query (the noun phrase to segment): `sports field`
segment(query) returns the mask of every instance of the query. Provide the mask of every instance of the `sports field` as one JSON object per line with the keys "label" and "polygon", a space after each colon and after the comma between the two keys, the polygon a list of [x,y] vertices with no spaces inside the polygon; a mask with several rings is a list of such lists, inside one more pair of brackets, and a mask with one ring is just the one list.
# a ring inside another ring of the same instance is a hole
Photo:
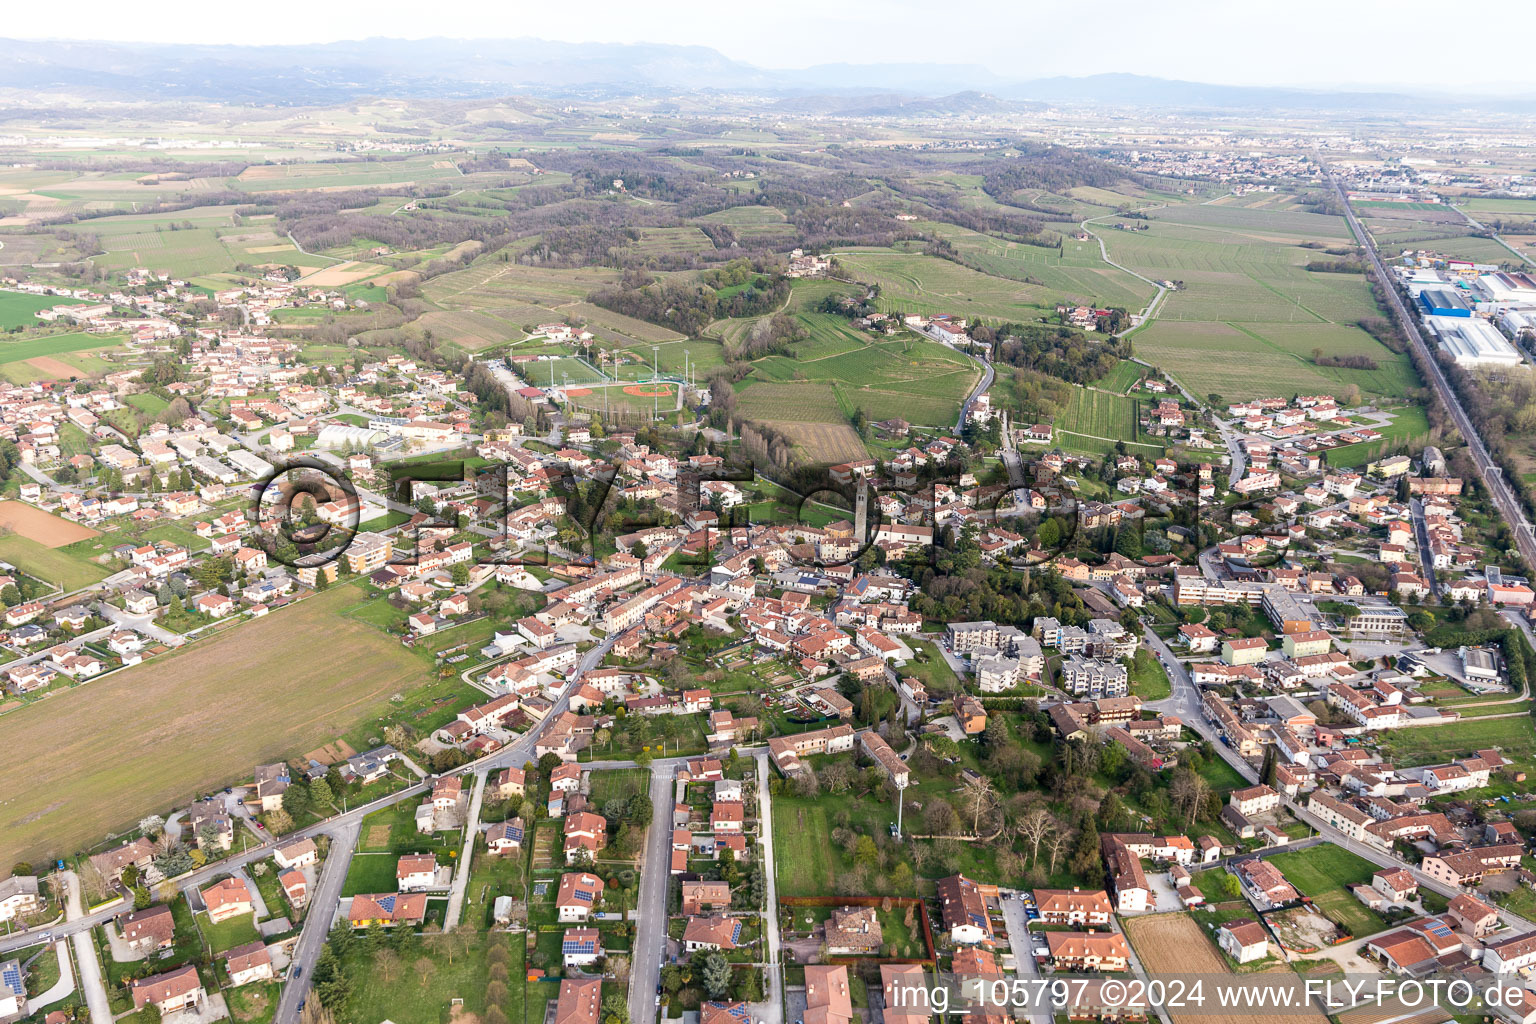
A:
{"label": "sports field", "polygon": [[336,610],[356,600],[356,590],[339,587],[205,641],[0,716],[0,862],[49,859],[95,843],[152,811],[164,813],[177,803],[248,774],[252,765],[310,751],[377,715],[392,695],[423,683],[421,660],[368,625],[343,619]]}

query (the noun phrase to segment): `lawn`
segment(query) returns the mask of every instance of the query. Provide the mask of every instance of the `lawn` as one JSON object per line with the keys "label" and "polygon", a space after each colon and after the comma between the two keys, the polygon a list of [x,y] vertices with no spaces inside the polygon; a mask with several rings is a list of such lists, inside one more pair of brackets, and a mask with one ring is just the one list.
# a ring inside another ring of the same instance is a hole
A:
{"label": "lawn", "polygon": [[905,642],[914,651],[914,657],[895,670],[900,677],[911,676],[921,679],[930,693],[954,693],[960,689],[959,680],[938,648],[932,641],[910,639]]}
{"label": "lawn", "polygon": [[280,994],[280,984],[275,981],[243,985],[237,988],[225,988],[223,993],[233,1024],[265,1024],[273,1018]]}
{"label": "lawn", "polygon": [[650,771],[638,768],[590,772],[590,787],[589,804],[600,812],[610,800],[639,798],[648,799]]}
{"label": "lawn", "polygon": [[[398,858],[394,853],[359,853],[355,854],[350,864],[342,891],[342,896],[395,892],[397,885],[396,871]],[[414,804],[410,801],[402,801],[401,806],[410,806],[414,811]]]}
{"label": "lawn", "polygon": [[1384,919],[1358,901],[1348,890],[1348,886],[1360,883],[1369,883],[1377,865],[1328,842],[1301,850],[1278,854],[1268,859],[1299,892],[1313,900],[1314,904],[1330,918],[1348,927],[1354,936],[1361,937],[1375,933],[1385,926]]}
{"label": "lawn", "polygon": [[1155,701],[1165,699],[1171,695],[1171,684],[1165,670],[1155,656],[1144,649],[1138,649],[1135,655],[1130,673],[1130,692],[1146,701]]}
{"label": "lawn", "polygon": [[[302,602],[58,696],[0,716],[0,788],[13,795],[0,814],[0,861],[46,860],[89,845],[149,812],[165,812],[190,794],[237,781],[250,765],[301,755],[374,718],[388,708],[391,695],[409,692],[424,682],[421,660],[366,625],[348,622],[335,613],[356,594],[349,587],[337,587]],[[103,732],[100,723],[117,720],[126,706],[135,709],[132,743]],[[367,673],[350,670],[367,664]]]}
{"label": "lawn", "polygon": [[[832,809],[826,801],[813,798],[808,800],[781,794],[771,799],[778,893],[790,896],[826,895],[835,892],[834,885],[837,876],[848,867],[848,857],[830,842]],[[876,807],[869,802],[848,801],[841,805],[854,820],[855,830],[867,834],[880,834],[895,818],[895,808]]]}
{"label": "lawn", "polygon": [[355,942],[343,960],[353,982],[350,995],[338,1019],[352,1021],[394,1021],[398,1024],[447,1024],[451,1004],[462,999],[464,1011],[484,1020],[488,975],[486,944],[496,942],[513,947],[509,964],[520,969],[509,972],[505,985],[508,991],[501,1008],[509,1021],[522,1018],[523,973],[516,959],[521,950],[520,943],[498,934],[488,936],[465,933],[461,935],[433,937],[413,942],[410,951],[396,956],[391,964],[380,966],[361,944]]}
{"label": "lawn", "polygon": [[[364,818],[356,855],[348,873],[347,884],[351,886],[354,877],[381,880],[386,878],[385,869],[377,865],[387,862],[388,870],[384,890],[393,890],[395,886],[395,862],[400,854],[436,852],[441,860],[446,860],[449,851],[457,848],[458,829],[436,833],[430,836],[421,834],[416,829],[414,818],[417,802],[406,800],[375,811]],[[354,889],[349,891],[382,891],[375,889]],[[359,861],[369,861],[367,865],[359,866]],[[377,853],[381,856],[366,856]]]}
{"label": "lawn", "polygon": [[260,935],[255,925],[254,914],[245,914],[232,917],[215,924],[210,922],[209,916],[205,913],[196,915],[198,926],[214,953],[220,953],[240,945],[256,941]]}

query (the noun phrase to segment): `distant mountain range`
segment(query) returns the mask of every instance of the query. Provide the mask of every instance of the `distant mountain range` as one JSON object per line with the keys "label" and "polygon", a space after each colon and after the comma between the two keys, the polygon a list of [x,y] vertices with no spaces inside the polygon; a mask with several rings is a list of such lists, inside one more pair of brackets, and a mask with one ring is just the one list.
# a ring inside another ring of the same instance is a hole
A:
{"label": "distant mountain range", "polygon": [[1190,110],[1351,111],[1388,114],[1474,108],[1494,112],[1536,112],[1536,95],[1498,100],[1207,84],[1117,73],[1014,81],[977,66],[925,64],[826,64],[799,70],[765,69],[731,59],[709,47],[662,44],[578,44],[525,38],[492,41],[439,39],[420,40],[371,39],[324,44],[257,46],[0,40],[8,58],[0,64],[0,88],[121,101],[195,100],[300,106],[335,104],[364,96],[465,99],[520,93],[546,96],[596,99],[623,95],[750,94],[780,97],[785,112],[858,116],[931,116],[1002,113],[1047,104]]}

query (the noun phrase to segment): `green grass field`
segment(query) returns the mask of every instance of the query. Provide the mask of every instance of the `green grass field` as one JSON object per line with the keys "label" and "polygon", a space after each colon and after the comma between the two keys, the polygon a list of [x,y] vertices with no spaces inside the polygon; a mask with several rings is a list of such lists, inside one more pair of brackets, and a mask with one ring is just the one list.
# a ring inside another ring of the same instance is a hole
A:
{"label": "green grass field", "polygon": [[1059,293],[1043,287],[997,277],[936,257],[890,250],[861,250],[838,253],[839,261],[859,280],[879,284],[882,290],[878,304],[883,310],[928,314],[950,313],[956,315],[1018,321],[1036,319],[1045,308],[1054,304]]}
{"label": "green grass field", "polygon": [[33,315],[37,311],[63,305],[74,305],[83,304],[84,300],[55,296],[43,296],[16,292],[0,291],[0,329],[37,326],[43,323]]}
{"label": "green grass field", "polygon": [[1506,757],[1528,762],[1536,755],[1536,734],[1530,716],[1522,714],[1511,718],[1464,720],[1447,727],[1426,727],[1393,731],[1381,737],[1383,754],[1395,763],[1412,766],[1440,762],[1456,755],[1467,754],[1476,749],[1498,747]]}
{"label": "green grass field", "polygon": [[1384,927],[1384,919],[1363,905],[1348,890],[1348,886],[1360,883],[1369,883],[1377,865],[1333,844],[1320,844],[1306,849],[1278,854],[1268,859],[1300,893],[1311,898],[1316,906],[1332,919],[1347,926],[1357,938],[1372,934]]}
{"label": "green grass field", "polygon": [[0,537],[0,559],[15,565],[29,575],[59,585],[64,591],[73,591],[100,581],[109,575],[109,569],[91,561],[75,545],[53,548],[18,534]]}
{"label": "green grass field", "polygon": [[[293,606],[50,698],[0,716],[0,784],[13,796],[0,812],[0,861],[50,859],[99,842],[151,811],[165,813],[190,794],[235,782],[253,764],[297,756],[376,721],[395,693],[409,695],[426,681],[422,659],[370,627],[344,619],[336,612],[356,595],[353,587],[335,587]],[[134,741],[126,745],[102,733],[100,726],[129,705],[136,709]],[[367,663],[369,673],[338,673],[339,665]]]}
{"label": "green grass field", "polygon": [[1093,382],[1094,386],[1120,394],[1124,394],[1131,388],[1148,372],[1147,368],[1131,360],[1121,360],[1107,376]]}
{"label": "green grass field", "polygon": [[[1309,262],[1334,259],[1305,244],[1340,245],[1349,239],[1343,219],[1272,206],[1176,203],[1147,213],[1148,222],[1126,222],[1146,230],[1116,230],[1112,217],[1096,226],[1113,258],[1152,278],[1182,282],[1160,306],[1155,320],[1134,334],[1136,355],[1169,373],[1198,395],[1218,394],[1227,399],[1289,395],[1298,391],[1332,393],[1351,383],[1371,398],[1400,398],[1419,384],[1407,359],[1388,350],[1354,325],[1363,317],[1378,315],[1364,275],[1307,270]],[[1313,348],[1329,356],[1365,355],[1378,362],[1377,370],[1356,370],[1316,365],[1312,360]]]}
{"label": "green grass field", "polygon": [[349,865],[342,892],[342,896],[396,892],[397,880],[396,873],[398,858],[394,853],[366,853],[360,852],[355,854]]}
{"label": "green grass field", "polygon": [[[880,342],[806,361],[784,356],[770,356],[754,362],[752,375],[742,386],[742,400],[757,409],[760,401],[767,403],[767,396],[805,396],[804,400],[793,402],[792,408],[799,409],[825,402],[823,388],[807,388],[800,382],[830,384],[837,399],[831,412],[809,415],[784,413],[760,418],[807,420],[831,423],[833,411],[849,418],[860,407],[872,421],[900,416],[914,423],[934,425],[953,424],[960,405],[982,373],[974,362],[943,345],[910,337]],[[783,382],[784,388],[767,388],[768,382]],[[821,342],[824,350],[832,350],[832,342]]]}

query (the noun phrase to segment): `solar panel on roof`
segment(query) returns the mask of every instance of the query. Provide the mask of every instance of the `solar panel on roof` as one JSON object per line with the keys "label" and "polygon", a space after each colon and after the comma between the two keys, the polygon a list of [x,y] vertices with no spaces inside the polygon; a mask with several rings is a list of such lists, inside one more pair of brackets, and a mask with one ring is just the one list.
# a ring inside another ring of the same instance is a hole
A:
{"label": "solar panel on roof", "polygon": [[1438,921],[1433,921],[1426,924],[1425,931],[1438,937],[1447,937],[1451,935],[1451,930],[1444,922]]}
{"label": "solar panel on roof", "polygon": [[594,896],[591,891],[580,889],[576,889],[572,892],[575,898],[587,901],[593,900]]}
{"label": "solar panel on roof", "polygon": [[395,895],[387,895],[377,900],[378,905],[383,909],[392,913],[394,911],[396,899]]}

